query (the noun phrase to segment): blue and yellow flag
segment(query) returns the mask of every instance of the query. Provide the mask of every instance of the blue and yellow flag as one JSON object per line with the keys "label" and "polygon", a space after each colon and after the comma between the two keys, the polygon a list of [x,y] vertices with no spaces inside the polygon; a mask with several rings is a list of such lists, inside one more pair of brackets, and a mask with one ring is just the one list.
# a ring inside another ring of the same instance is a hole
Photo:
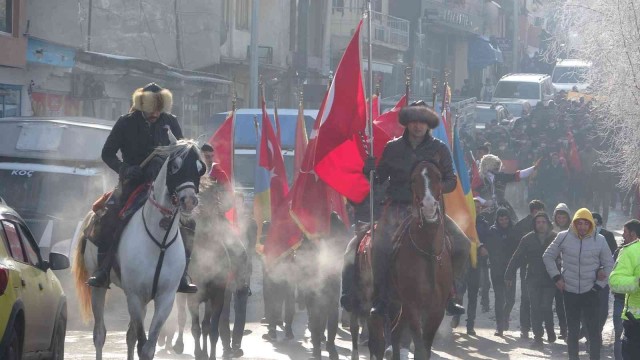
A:
{"label": "blue and yellow flag", "polygon": [[[445,194],[445,211],[448,216],[453,219],[456,223],[473,243],[470,254],[472,266],[475,267],[477,260],[477,244],[479,240],[476,229],[475,216],[475,206],[470,184],[469,172],[464,160],[464,152],[460,143],[457,129],[454,127],[453,132],[445,128],[450,125],[450,119],[443,119],[442,124],[433,130],[433,136],[445,143],[451,151],[455,170],[458,178],[458,183],[455,190],[449,194]],[[449,140],[448,133],[452,134],[453,147]]]}

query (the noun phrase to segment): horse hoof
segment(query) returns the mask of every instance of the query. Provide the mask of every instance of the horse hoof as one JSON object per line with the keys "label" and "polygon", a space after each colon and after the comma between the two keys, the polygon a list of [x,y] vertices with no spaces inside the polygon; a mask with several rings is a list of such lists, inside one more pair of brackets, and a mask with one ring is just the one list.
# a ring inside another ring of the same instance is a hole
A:
{"label": "horse hoof", "polygon": [[184,345],[183,341],[176,341],[175,345],[173,347],[174,352],[177,354],[182,354],[184,350]]}

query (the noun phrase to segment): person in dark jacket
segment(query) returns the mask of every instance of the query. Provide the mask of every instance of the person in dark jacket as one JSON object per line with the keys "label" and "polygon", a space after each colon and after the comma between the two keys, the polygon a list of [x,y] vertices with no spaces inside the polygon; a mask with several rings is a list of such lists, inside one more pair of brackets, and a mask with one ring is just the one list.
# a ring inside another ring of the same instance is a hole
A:
{"label": "person in dark jacket", "polygon": [[[525,279],[526,273],[526,262],[520,269],[520,287],[521,291],[520,308],[520,323],[521,337],[525,339],[529,338],[529,332],[531,328],[530,308],[530,304],[527,287]],[[545,212],[545,204],[539,200],[532,200],[529,204],[530,213],[526,217],[519,221],[514,226],[515,238],[519,241],[527,234],[535,230],[534,225],[534,216],[541,211]]]}
{"label": "person in dark jacket", "polygon": [[505,272],[505,281],[508,287],[514,287],[515,272],[519,268],[526,269],[526,285],[528,289],[531,311],[530,317],[534,335],[533,347],[542,347],[543,321],[546,329],[548,341],[552,344],[556,339],[553,321],[553,311],[552,307],[555,294],[555,286],[545,267],[542,257],[548,245],[554,240],[557,235],[552,229],[552,224],[547,214],[539,211],[532,219],[534,230],[523,237],[511,259]]}
{"label": "person in dark jacket", "polygon": [[[168,89],[164,89],[152,82],[143,88],[136,89],[132,97],[132,107],[129,113],[121,116],[114,125],[102,149],[102,159],[109,167],[119,175],[119,182],[107,204],[106,212],[101,221],[101,231],[98,249],[98,269],[86,282],[92,287],[107,287],[109,283],[109,275],[113,258],[117,249],[123,225],[119,218],[118,214],[133,191],[143,183],[153,181],[163,163],[163,159],[156,158],[151,161],[144,168],[140,165],[153,151],[155,147],[170,145],[172,139],[183,139],[183,134],[176,117],[170,113],[172,105],[172,94]],[[197,292],[197,287],[189,282],[185,269],[178,291],[182,292],[193,293]],[[117,157],[120,151],[121,158]]]}
{"label": "person in dark jacket", "polygon": [[[462,283],[461,289],[458,293],[460,303],[462,303],[462,297],[465,291],[467,292],[467,315],[466,324],[467,334],[473,336],[477,335],[474,328],[475,324],[478,296],[480,285],[480,269],[478,265],[476,268],[470,266],[467,271],[466,282]],[[481,214],[476,217],[476,229],[480,242],[478,245],[478,257],[488,257],[488,253],[484,244],[486,240],[490,235],[490,226]]]}
{"label": "person in dark jacket", "polygon": [[[439,115],[420,101],[402,109],[399,114],[399,122],[406,127],[402,137],[388,142],[376,168],[375,158],[368,158],[362,171],[367,174],[375,170],[377,184],[381,184],[388,181],[386,207],[379,222],[378,234],[374,237],[373,248],[373,269],[374,287],[372,315],[385,315],[388,302],[388,277],[392,247],[392,237],[400,223],[411,213],[413,201],[411,186],[411,173],[416,163],[429,160],[438,166],[442,177],[442,190],[444,194],[452,192],[458,184],[450,151],[444,143],[432,136],[431,130],[439,125]],[[451,235],[453,246],[452,256],[454,279],[463,282],[469,255],[471,243],[461,230],[449,217],[445,216],[445,228],[447,233]],[[447,304],[447,312],[454,315],[464,313],[464,309],[456,303],[452,297]]]}
{"label": "person in dark jacket", "polygon": [[491,279],[494,289],[495,301],[496,329],[495,336],[503,336],[503,331],[508,330],[510,313],[515,303],[515,287],[505,288],[504,275],[508,264],[518,244],[518,240],[514,237],[513,226],[508,209],[502,208],[497,209],[495,224],[491,226],[489,235],[484,243],[484,245],[488,252],[490,268]]}

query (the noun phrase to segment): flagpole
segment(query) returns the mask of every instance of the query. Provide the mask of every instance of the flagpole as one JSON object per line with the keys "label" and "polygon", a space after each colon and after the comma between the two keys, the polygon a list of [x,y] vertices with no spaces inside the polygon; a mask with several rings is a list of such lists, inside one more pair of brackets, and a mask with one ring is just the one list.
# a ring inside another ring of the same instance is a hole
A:
{"label": "flagpole", "polygon": [[[373,82],[372,59],[372,12],[371,1],[367,0],[367,7],[368,37],[368,76],[369,80],[368,84],[369,90],[369,98],[373,100]],[[374,171],[370,171],[369,175],[370,193],[369,191],[370,229],[370,235],[372,242],[374,237]],[[367,127],[369,138],[369,156],[370,158],[374,156],[374,146],[373,121],[372,117],[373,111],[373,101],[369,101],[369,107]]]}
{"label": "flagpole", "polygon": [[410,102],[410,90],[412,78],[411,80],[412,67],[406,67],[405,70],[405,78],[406,76],[405,83],[405,92],[406,104],[408,105]]}
{"label": "flagpole", "polygon": [[432,80],[432,106],[434,111],[436,110],[435,105],[436,105],[437,97],[437,81],[435,77],[433,77]]}

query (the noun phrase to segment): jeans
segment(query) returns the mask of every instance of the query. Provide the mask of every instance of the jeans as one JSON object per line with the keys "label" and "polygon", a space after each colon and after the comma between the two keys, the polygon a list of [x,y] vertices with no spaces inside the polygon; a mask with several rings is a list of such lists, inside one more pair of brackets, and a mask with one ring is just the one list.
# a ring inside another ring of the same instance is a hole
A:
{"label": "jeans", "polygon": [[[246,318],[247,304],[249,293],[249,288],[246,287],[232,291],[231,286],[228,286],[225,293],[225,300],[219,324],[220,336],[224,350],[231,348],[237,349],[241,348],[242,340],[246,323]],[[234,319],[233,332],[231,335],[230,326],[230,317],[232,297],[233,297]]]}
{"label": "jeans", "polygon": [[623,331],[623,321],[621,317],[623,311],[624,305],[624,298],[614,297],[613,314],[613,319],[615,339],[614,346],[614,360],[622,360],[622,343],[621,338]]}
{"label": "jeans", "polygon": [[556,288],[552,284],[544,285],[535,284],[536,283],[532,283],[527,284],[530,303],[531,314],[531,323],[534,336],[537,339],[541,339],[544,333],[543,326],[543,321],[548,336],[554,332],[553,303]]}
{"label": "jeans", "polygon": [[528,333],[531,329],[531,316],[530,312],[531,310],[529,297],[528,290],[525,279],[526,268],[524,267],[520,269],[520,284],[521,292],[520,315],[520,328],[522,333]]}
{"label": "jeans", "polygon": [[479,281],[481,301],[480,302],[483,308],[488,308],[490,305],[489,292],[491,287],[491,283],[489,273],[489,267],[487,262],[487,258],[480,258],[478,261],[479,277]]}
{"label": "jeans", "polygon": [[563,292],[557,289],[556,288],[555,297],[555,309],[558,319],[561,334],[567,335],[567,320],[566,316]]}
{"label": "jeans", "polygon": [[[480,270],[478,267],[474,268],[469,266],[467,273],[466,283],[467,299],[467,307],[466,311],[467,317],[467,329],[473,329],[474,327],[477,309],[477,304],[479,288],[480,278]],[[464,293],[464,289],[458,291],[458,296],[462,297]]]}
{"label": "jeans", "polygon": [[590,350],[589,355],[591,360],[600,360],[600,351],[602,339],[600,331],[600,322],[598,314],[599,308],[599,294],[592,291],[581,294],[570,293],[565,291],[564,296],[565,310],[567,318],[568,332],[567,342],[569,358],[570,360],[579,359],[579,343],[581,318],[582,313],[591,314],[596,314],[596,316],[588,316],[586,319],[586,324]]}
{"label": "jeans", "polygon": [[495,298],[494,309],[495,307],[496,325],[496,329],[499,331],[505,331],[508,326],[509,318],[515,302],[515,291],[516,287],[514,286],[506,287],[504,280],[504,269],[497,269],[495,272],[492,268],[491,278],[493,285]]}
{"label": "jeans", "polygon": [[276,330],[277,325],[282,325],[282,312],[284,304],[284,321],[285,325],[291,326],[292,324],[295,312],[295,287],[290,279],[283,279],[273,275],[267,271],[264,273],[265,293],[265,315],[268,325],[268,330]]}
{"label": "jeans", "polygon": [[623,320],[623,326],[624,330],[622,338],[622,358],[625,360],[635,360],[640,359],[640,324],[637,322],[633,322],[629,320]]}

